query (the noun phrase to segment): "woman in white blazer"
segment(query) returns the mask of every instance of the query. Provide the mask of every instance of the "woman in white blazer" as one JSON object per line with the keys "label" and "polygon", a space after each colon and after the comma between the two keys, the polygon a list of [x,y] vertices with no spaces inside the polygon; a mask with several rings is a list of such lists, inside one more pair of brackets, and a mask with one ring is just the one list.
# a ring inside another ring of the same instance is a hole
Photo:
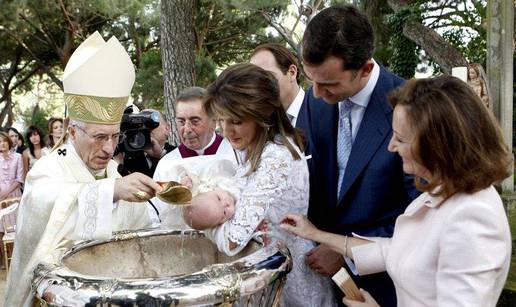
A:
{"label": "woman in white blazer", "polygon": [[[430,79],[410,80],[388,97],[393,108],[393,133],[388,150],[398,153],[402,158],[404,171],[415,176],[416,187],[425,192],[408,206],[404,214],[397,218],[393,238],[379,238],[349,237],[323,232],[317,229],[305,218],[299,215],[286,215],[281,227],[299,236],[325,244],[353,260],[359,275],[366,275],[386,270],[394,281],[399,306],[483,306],[495,306],[502,289],[508,273],[511,251],[510,231],[502,202],[493,185],[510,175],[511,156],[495,119],[467,84],[449,75]],[[378,306],[374,299],[364,290],[365,303],[343,299],[347,306]]]}

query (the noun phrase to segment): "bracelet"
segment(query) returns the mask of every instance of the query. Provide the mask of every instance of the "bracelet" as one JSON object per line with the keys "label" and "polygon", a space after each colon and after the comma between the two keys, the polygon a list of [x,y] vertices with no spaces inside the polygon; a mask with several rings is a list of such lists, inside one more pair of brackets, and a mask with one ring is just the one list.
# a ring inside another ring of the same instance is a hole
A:
{"label": "bracelet", "polygon": [[347,257],[348,245],[348,236],[345,236],[345,243],[344,241],[345,248],[344,253],[344,257]]}

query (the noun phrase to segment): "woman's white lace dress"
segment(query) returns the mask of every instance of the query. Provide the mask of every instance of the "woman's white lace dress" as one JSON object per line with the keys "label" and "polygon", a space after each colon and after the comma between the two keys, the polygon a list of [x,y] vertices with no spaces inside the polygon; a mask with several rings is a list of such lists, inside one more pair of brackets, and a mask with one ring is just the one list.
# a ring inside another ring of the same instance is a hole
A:
{"label": "woman's white lace dress", "polygon": [[[218,249],[230,255],[234,255],[247,245],[261,221],[265,219],[269,221],[271,225],[278,225],[284,215],[288,213],[306,214],[308,209],[309,181],[307,164],[303,154],[301,160],[294,160],[286,146],[269,142],[263,150],[260,163],[256,171],[249,176],[245,176],[251,166],[248,162],[237,167],[235,178],[242,192],[239,196],[234,217],[218,227],[207,232],[207,236],[217,243]],[[331,283],[329,279],[311,270],[305,263],[305,254],[316,245],[312,242],[279,230],[282,238],[288,247],[293,258],[293,269],[288,275],[281,299],[281,306],[336,306]],[[238,244],[237,248],[229,250],[229,240]]]}

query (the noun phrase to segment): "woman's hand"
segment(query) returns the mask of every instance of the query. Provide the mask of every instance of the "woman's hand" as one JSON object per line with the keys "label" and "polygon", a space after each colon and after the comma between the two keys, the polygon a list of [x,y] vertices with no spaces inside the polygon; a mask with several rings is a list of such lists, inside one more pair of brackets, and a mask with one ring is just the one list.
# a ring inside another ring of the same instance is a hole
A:
{"label": "woman's hand", "polygon": [[269,228],[269,224],[268,220],[264,219],[258,226],[256,229],[256,231],[264,233],[261,235],[263,242],[263,244],[266,246],[270,244],[271,240],[269,236],[268,237]]}
{"label": "woman's hand", "polygon": [[347,299],[343,297],[343,302],[346,306],[351,307],[380,307],[379,305],[370,294],[366,291],[362,289],[360,289],[361,293],[365,300],[365,302],[361,302]]}
{"label": "woman's hand", "polygon": [[287,214],[282,220],[280,226],[283,229],[301,237],[310,240],[317,241],[315,237],[319,231],[307,218],[301,215],[293,214]]}

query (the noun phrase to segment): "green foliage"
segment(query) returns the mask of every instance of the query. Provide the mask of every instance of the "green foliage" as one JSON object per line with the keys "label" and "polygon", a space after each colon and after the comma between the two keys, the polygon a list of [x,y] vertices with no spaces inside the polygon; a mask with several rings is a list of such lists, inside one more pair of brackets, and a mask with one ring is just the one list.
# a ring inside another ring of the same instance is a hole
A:
{"label": "green foliage", "polygon": [[198,39],[197,52],[211,58],[218,67],[223,67],[233,63],[244,62],[248,61],[250,53],[257,45],[269,40],[266,31],[268,24],[261,14],[262,9],[272,14],[279,14],[280,10],[285,5],[286,1],[273,1],[267,0],[257,1],[217,0],[219,1],[203,0],[199,0],[196,19],[196,32]]}
{"label": "green foliage", "polygon": [[49,117],[47,113],[43,110],[36,106],[36,107],[31,109],[27,109],[22,115],[25,127],[32,125],[36,126],[47,135],[48,135],[48,121]]}
{"label": "green foliage", "polygon": [[142,54],[140,62],[140,66],[137,70],[135,84],[133,88],[132,94],[140,108],[157,108],[163,111],[163,78],[160,49],[154,48]]}
{"label": "green foliage", "polygon": [[228,8],[234,8],[245,11],[249,11],[268,10],[268,11],[275,10],[279,13],[280,11],[285,9],[288,4],[288,1],[268,0],[215,0],[224,6]]}
{"label": "green foliage", "polygon": [[389,22],[389,16],[394,12],[389,6],[386,0],[363,0],[359,2],[361,10],[366,14],[370,21],[374,31],[375,37],[375,51],[373,57],[377,61],[388,68],[390,64],[389,61],[392,57],[393,49],[390,41],[393,34],[393,30]]}
{"label": "green foliage", "polygon": [[[105,25],[108,20],[115,18],[116,13],[113,9],[112,1],[53,1],[23,0],[25,1],[3,1],[0,13],[0,64],[1,73],[0,77],[2,94],[0,104],[4,108],[17,110],[16,104],[25,104],[23,95],[33,90],[37,83],[32,81],[42,74],[52,76],[55,84],[61,85],[59,77],[72,51],[88,34],[100,29]],[[13,94],[19,95],[12,99],[15,105],[11,106],[5,93],[14,90]],[[27,122],[34,121],[40,117],[27,118]],[[5,70],[10,66],[15,70]]]}
{"label": "green foliage", "polygon": [[[427,1],[419,0],[420,8],[422,12],[423,24],[435,30],[448,42],[455,48],[461,52],[470,63],[480,63],[485,67],[486,63],[487,49],[487,33],[485,28],[487,8],[487,0],[469,1],[450,1],[444,4],[438,1]],[[428,65],[432,67],[435,75],[441,73],[439,66],[434,60],[428,58]]]}
{"label": "green foliage", "polygon": [[[233,1],[219,0],[215,1],[199,0],[197,4],[197,13],[195,17],[196,33],[197,37],[195,67],[197,85],[205,87],[215,80],[217,68],[223,67],[235,63],[248,61],[250,53],[258,44],[273,40],[264,32],[268,25],[260,13],[261,9],[278,14],[282,6],[277,3],[285,5],[286,1]],[[136,80],[133,90],[134,101],[141,107],[150,107],[163,110],[163,74],[160,57],[159,42],[152,41],[159,33],[159,7],[154,6],[157,1],[147,1],[146,9],[147,14],[146,18],[130,15],[122,21],[117,22],[116,27],[110,25],[110,29],[118,31],[120,37],[127,37],[128,46],[135,62],[138,66]],[[135,36],[130,34],[127,29],[137,28],[139,41],[146,41],[150,43],[147,47],[141,46],[141,57],[138,61],[138,49],[135,45]],[[130,24],[129,20],[134,20],[134,26]]]}
{"label": "green foliage", "polygon": [[196,84],[202,87],[206,87],[215,80],[217,76],[215,72],[217,68],[216,63],[211,58],[206,56],[202,50],[201,53],[196,56],[195,62],[196,80]]}
{"label": "green foliage", "polygon": [[481,63],[484,67],[486,63],[487,49],[485,32],[482,34],[475,34],[463,28],[449,28],[443,32],[443,37],[457,49],[467,58],[469,63]]}
{"label": "green foliage", "polygon": [[389,67],[391,71],[403,78],[408,79],[414,76],[419,59],[417,52],[417,45],[403,35],[403,26],[406,21],[412,19],[419,19],[420,14],[419,10],[412,7],[399,11],[390,16],[389,20],[392,30],[392,36],[390,42],[393,51],[389,61]]}

